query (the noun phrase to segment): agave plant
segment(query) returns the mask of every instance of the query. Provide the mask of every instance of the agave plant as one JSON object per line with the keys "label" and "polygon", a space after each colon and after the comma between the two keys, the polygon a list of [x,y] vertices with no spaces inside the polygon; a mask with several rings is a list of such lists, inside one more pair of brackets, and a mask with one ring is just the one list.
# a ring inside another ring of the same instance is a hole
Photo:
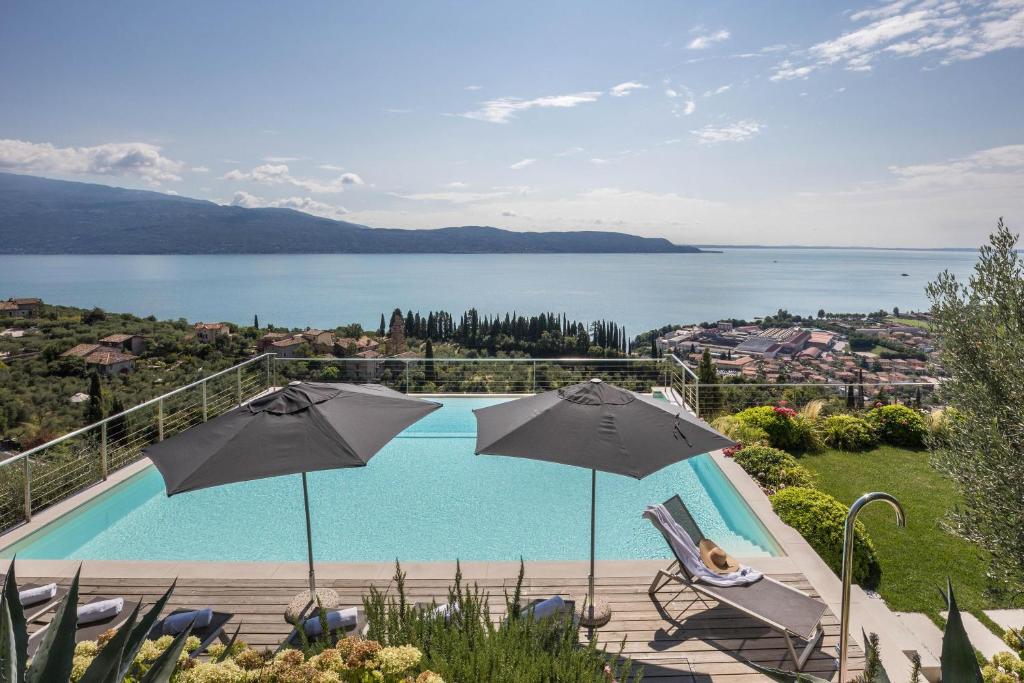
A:
{"label": "agave plant", "polygon": [[[943,596],[947,603],[948,611],[943,637],[940,661],[942,680],[960,683],[982,683],[983,677],[976,658],[974,649],[964,628],[951,583],[947,577],[947,589]],[[891,683],[879,662],[878,651],[878,639],[874,633],[869,637],[865,637],[867,666],[864,672],[849,683]],[[828,681],[812,675],[766,667],[748,661],[747,664],[773,680],[782,683],[828,683]],[[915,664],[915,679],[920,666],[919,660]]]}
{"label": "agave plant", "polygon": [[[30,661],[27,652],[29,640],[25,615],[20,601],[13,561],[4,583],[0,606],[0,683],[56,683],[70,680],[74,656],[80,569],[76,572],[67,594],[55,609],[53,619]],[[83,673],[78,683],[120,683],[124,681],[138,653],[174,589],[174,584],[139,620],[140,606],[136,607]],[[138,683],[169,683],[191,629],[191,625],[179,634]]]}

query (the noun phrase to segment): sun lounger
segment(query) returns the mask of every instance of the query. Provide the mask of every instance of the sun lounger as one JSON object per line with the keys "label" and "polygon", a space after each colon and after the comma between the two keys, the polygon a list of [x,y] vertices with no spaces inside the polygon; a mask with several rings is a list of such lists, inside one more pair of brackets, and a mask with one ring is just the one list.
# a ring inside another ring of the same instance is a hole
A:
{"label": "sun lounger", "polygon": [[[319,634],[315,636],[307,636],[309,641],[315,641],[327,638],[333,638],[349,636],[363,636],[367,630],[368,623],[364,608],[359,606],[357,610],[356,622],[354,626],[348,626],[344,628],[330,631],[326,634]],[[310,610],[308,614],[295,625],[287,638],[282,643],[278,650],[282,649],[286,646],[296,647],[301,645],[302,639],[298,629],[302,627],[306,620],[317,616],[316,610]],[[329,611],[338,611],[339,608]]]}
{"label": "sun lounger", "polygon": [[[121,611],[116,615],[102,620],[80,625],[76,628],[75,637],[76,643],[86,641],[95,640],[109,629],[120,627],[128,618],[140,602],[125,600]],[[49,626],[48,622],[30,636],[28,644],[28,655],[33,655],[38,648],[43,639],[43,635]],[[91,604],[105,600],[108,598],[97,597],[89,600],[86,604]]]}
{"label": "sun lounger", "polygon": [[[555,616],[556,614],[567,615],[571,615],[575,621],[577,618],[574,600],[563,600],[560,609],[553,613],[544,615],[546,617]],[[547,601],[541,599],[534,599],[525,605],[520,607],[520,612],[524,615],[532,613],[537,606]],[[536,618],[542,618],[535,615]]]}
{"label": "sun lounger", "polygon": [[[667,569],[658,571],[649,589],[652,596],[668,582],[678,582],[695,592],[701,600],[705,597],[734,608],[783,635],[796,670],[800,671],[823,637],[821,621],[827,608],[825,604],[767,576],[750,585],[721,587],[695,581],[673,548],[676,559]],[[678,495],[663,504],[675,522],[697,543],[706,538]],[[650,513],[644,513],[644,517],[651,521],[663,536],[667,534],[660,524]],[[798,654],[793,640],[806,642],[803,650]]]}
{"label": "sun lounger", "polygon": [[[204,653],[213,642],[219,639],[223,644],[228,644],[230,640],[225,631],[225,627],[235,615],[231,614],[213,611],[210,623],[202,627],[193,627],[190,634],[200,639],[200,646],[189,653],[190,657],[195,658]],[[166,625],[167,617],[163,617],[154,624],[147,637],[149,639],[154,640],[166,635],[175,635]],[[188,609],[179,609],[172,612],[168,617],[196,611]]]}

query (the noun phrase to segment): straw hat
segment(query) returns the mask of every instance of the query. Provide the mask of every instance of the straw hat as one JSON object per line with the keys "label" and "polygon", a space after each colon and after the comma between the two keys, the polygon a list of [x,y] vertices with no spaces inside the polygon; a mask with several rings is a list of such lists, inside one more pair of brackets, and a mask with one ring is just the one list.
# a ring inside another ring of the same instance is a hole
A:
{"label": "straw hat", "polygon": [[704,564],[712,571],[719,574],[727,574],[735,572],[739,570],[739,564],[735,559],[730,556],[720,547],[712,541],[705,539],[700,542],[699,546],[701,558]]}

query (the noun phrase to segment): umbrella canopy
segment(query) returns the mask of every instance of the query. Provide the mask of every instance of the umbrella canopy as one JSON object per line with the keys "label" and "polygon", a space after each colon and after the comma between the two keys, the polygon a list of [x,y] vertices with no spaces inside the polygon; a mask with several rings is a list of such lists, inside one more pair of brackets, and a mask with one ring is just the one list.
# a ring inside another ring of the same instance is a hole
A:
{"label": "umbrella canopy", "polygon": [[581,623],[593,627],[603,625],[610,617],[608,606],[595,607],[594,584],[596,509],[596,474],[599,470],[641,479],[669,465],[734,443],[683,408],[592,379],[588,382],[476,410],[477,426],[476,453],[521,457],[583,467],[592,470],[590,560],[588,583],[588,614],[582,615]]}
{"label": "umbrella canopy", "polygon": [[641,479],[669,465],[690,457],[730,446],[735,443],[678,406],[635,393],[598,380],[591,381],[476,410],[477,426],[476,453],[522,457],[582,467]]}
{"label": "umbrella canopy", "polygon": [[379,385],[359,385],[340,383],[295,383],[146,448],[143,452],[152,460],[163,476],[168,495],[231,483],[297,473],[363,466],[385,445],[404,429],[440,407],[439,403],[410,397]]}
{"label": "umbrella canopy", "polygon": [[153,461],[163,477],[168,496],[219,485],[291,474],[302,474],[309,571],[309,604],[320,598],[316,591],[307,478],[306,472],[365,466],[380,449],[407,427],[440,407],[440,403],[413,398],[379,385],[294,382],[288,386],[252,401],[218,417],[145,448],[142,452]]}

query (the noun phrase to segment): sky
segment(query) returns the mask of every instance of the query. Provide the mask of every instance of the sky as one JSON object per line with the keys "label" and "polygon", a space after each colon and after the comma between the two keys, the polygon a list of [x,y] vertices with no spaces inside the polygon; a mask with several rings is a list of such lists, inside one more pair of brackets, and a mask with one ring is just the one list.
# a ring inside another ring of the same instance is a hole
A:
{"label": "sky", "polygon": [[899,0],[887,2],[591,0],[491,2],[108,2],[6,1],[0,5],[0,170],[154,190],[249,207],[284,207],[376,227],[423,228],[489,224],[513,230],[615,230],[693,244],[777,244],[938,247],[977,247],[1002,215],[1018,231],[1024,226],[1024,0]]}

